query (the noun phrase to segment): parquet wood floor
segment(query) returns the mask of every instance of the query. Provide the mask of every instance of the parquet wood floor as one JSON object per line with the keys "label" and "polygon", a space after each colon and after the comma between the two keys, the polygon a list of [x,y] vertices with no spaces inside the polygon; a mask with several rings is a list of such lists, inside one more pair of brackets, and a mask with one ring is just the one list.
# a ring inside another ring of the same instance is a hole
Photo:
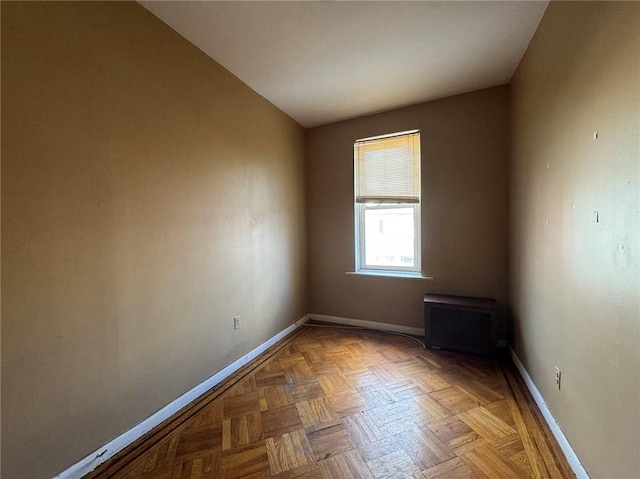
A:
{"label": "parquet wood floor", "polygon": [[177,419],[163,432],[152,435],[88,476],[92,478],[148,479],[317,478],[423,478],[552,478],[573,477],[566,462],[511,366],[480,357],[426,349],[406,338],[338,329],[304,327],[240,372]]}

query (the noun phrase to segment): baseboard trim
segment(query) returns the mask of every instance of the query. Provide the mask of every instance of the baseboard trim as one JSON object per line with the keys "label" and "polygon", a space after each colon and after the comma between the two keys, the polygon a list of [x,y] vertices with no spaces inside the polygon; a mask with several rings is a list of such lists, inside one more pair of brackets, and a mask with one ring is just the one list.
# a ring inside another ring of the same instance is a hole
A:
{"label": "baseboard trim", "polygon": [[402,333],[417,336],[424,336],[424,329],[379,322],[325,315],[321,314],[309,314],[308,317],[311,320],[315,320],[330,323],[367,328],[376,330]]}
{"label": "baseboard trim", "polygon": [[589,479],[589,475],[584,468],[579,459],[545,402],[541,394],[516,353],[510,345],[510,353],[513,361],[524,382],[538,407],[557,442],[564,454],[577,479]]}
{"label": "baseboard trim", "polygon": [[309,320],[309,314],[305,316],[254,349],[190,390],[140,423],[62,472],[51,479],[79,479],[92,472],[99,466],[107,461],[188,405],[197,399],[284,338],[293,332]]}

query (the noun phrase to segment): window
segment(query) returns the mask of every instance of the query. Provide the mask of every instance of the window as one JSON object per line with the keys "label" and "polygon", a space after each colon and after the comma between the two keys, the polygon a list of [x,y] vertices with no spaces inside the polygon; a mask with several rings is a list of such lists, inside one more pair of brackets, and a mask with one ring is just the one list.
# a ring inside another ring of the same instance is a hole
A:
{"label": "window", "polygon": [[355,195],[356,266],[356,272],[406,272],[421,273],[420,245],[420,201],[421,195],[420,172],[420,135],[418,130],[358,140],[354,143]]}

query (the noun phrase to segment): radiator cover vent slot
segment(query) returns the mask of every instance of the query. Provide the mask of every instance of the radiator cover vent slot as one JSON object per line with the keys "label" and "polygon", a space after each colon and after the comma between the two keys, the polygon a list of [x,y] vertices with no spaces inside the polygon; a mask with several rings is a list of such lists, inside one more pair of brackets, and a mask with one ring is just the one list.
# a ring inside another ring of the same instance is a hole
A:
{"label": "radiator cover vent slot", "polygon": [[468,311],[433,307],[431,314],[431,323],[432,345],[438,346],[444,348],[471,351],[477,349],[486,349],[491,347],[491,314],[486,312]]}

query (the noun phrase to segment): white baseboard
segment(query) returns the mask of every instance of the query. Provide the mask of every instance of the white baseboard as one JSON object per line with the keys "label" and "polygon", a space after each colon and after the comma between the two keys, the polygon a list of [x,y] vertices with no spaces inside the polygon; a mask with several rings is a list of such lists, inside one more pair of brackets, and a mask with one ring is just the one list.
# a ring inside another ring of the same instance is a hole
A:
{"label": "white baseboard", "polygon": [[578,479],[589,479],[589,476],[580,461],[560,427],[547,406],[542,396],[514,350],[510,347],[511,356],[515,365],[519,372],[551,431],[566,457],[571,468]]}
{"label": "white baseboard", "polygon": [[192,402],[268,349],[308,321],[309,315],[302,318],[203,382],[181,396],[134,427],[87,456],[64,471],[53,477],[52,479],[79,479],[96,469],[100,465],[149,432],[154,428]]}
{"label": "white baseboard", "polygon": [[424,329],[379,322],[347,318],[317,314],[308,314],[309,319],[325,322],[360,327],[377,330],[396,332],[417,336],[424,336]]}

